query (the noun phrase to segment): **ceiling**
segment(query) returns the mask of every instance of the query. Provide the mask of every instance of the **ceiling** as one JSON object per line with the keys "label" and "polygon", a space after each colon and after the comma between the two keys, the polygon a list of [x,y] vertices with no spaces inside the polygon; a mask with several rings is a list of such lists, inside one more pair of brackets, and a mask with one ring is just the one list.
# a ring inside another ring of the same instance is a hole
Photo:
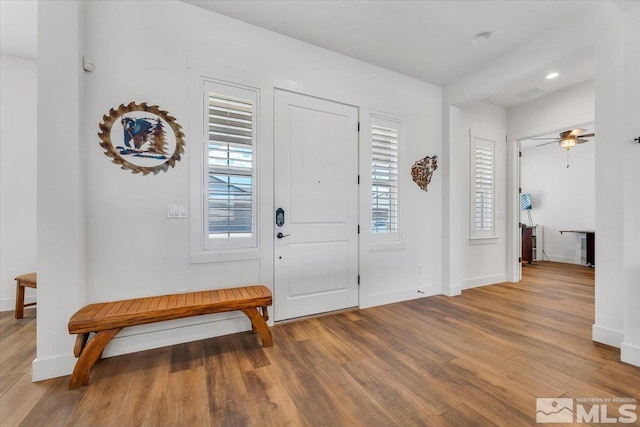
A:
{"label": "ceiling", "polygon": [[[239,1],[183,0],[188,3],[270,30],[432,83],[443,86],[513,50],[537,36],[578,16],[594,6],[597,2],[568,0],[560,1],[531,0],[515,1],[333,1],[245,0]],[[578,84],[593,78],[593,52],[582,52],[581,57],[552,64],[543,70],[534,70],[488,100],[499,105],[508,107],[554,91]],[[475,33],[489,31],[493,34],[486,42],[478,46],[471,45],[471,38]],[[553,82],[544,80],[549,68],[559,71],[562,75]]]}
{"label": "ceiling", "polygon": [[[593,47],[589,47],[562,58],[551,65],[546,65],[532,70],[514,81],[500,92],[486,98],[489,102],[506,107],[512,106],[584,82],[594,78],[594,52]],[[559,72],[560,74],[556,79],[548,80],[545,76],[552,72]]]}
{"label": "ceiling", "polygon": [[[280,0],[249,0],[223,1],[183,0],[188,3],[392,70],[432,83],[443,86],[475,70],[516,49],[533,38],[584,13],[598,2],[578,0],[549,1],[545,0],[499,1],[472,0],[458,1],[402,1],[312,0],[302,1]],[[507,107],[592,79],[594,75],[592,50],[586,50],[539,69],[532,70],[488,98],[490,102]],[[1,54],[32,58],[37,58],[37,2],[32,0],[0,0],[1,32]],[[492,35],[486,42],[478,46],[471,45],[471,36],[482,31],[491,31]],[[627,1],[615,1],[621,11],[639,5],[639,0]],[[543,78],[551,70],[561,72],[556,80],[547,80]]]}

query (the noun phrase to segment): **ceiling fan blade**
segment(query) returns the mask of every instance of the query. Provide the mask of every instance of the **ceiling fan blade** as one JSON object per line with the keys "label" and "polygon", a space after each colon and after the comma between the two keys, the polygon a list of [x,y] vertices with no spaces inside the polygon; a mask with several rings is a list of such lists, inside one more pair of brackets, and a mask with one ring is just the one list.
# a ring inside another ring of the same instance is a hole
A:
{"label": "ceiling fan blade", "polygon": [[588,139],[578,138],[576,139],[575,140],[576,144],[580,144],[583,143],[588,142]]}
{"label": "ceiling fan blade", "polygon": [[536,147],[538,147],[554,143],[559,142],[556,140],[554,141],[552,141],[541,144],[536,145]]}
{"label": "ceiling fan blade", "polygon": [[580,133],[585,131],[587,129],[576,128],[578,129],[568,130],[564,131],[559,134],[561,138],[561,139],[565,139],[569,137],[575,137],[579,135]]}
{"label": "ceiling fan blade", "polygon": [[579,135],[579,138],[585,138],[594,137],[595,135],[595,133],[589,133],[591,134],[587,134]]}

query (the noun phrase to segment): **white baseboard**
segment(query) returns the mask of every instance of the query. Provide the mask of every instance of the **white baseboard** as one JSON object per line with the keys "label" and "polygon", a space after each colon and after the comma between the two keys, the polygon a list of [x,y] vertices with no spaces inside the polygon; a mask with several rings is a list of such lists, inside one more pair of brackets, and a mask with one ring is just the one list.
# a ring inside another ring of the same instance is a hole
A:
{"label": "white baseboard", "polygon": [[456,283],[457,284],[444,284],[442,285],[442,289],[441,291],[443,295],[450,296],[450,297],[457,296],[461,295],[462,288],[460,284]]}
{"label": "white baseboard", "polygon": [[552,262],[566,263],[580,265],[587,265],[579,258],[562,256],[552,255],[548,255],[549,260]]}
{"label": "white baseboard", "polygon": [[621,343],[621,361],[627,363],[640,367],[640,346],[631,344],[626,342]]}
{"label": "white baseboard", "polygon": [[441,293],[441,286],[437,285],[430,285],[389,292],[363,296],[360,302],[360,308],[366,308],[393,303],[437,295]]}
{"label": "white baseboard", "polygon": [[464,280],[460,282],[461,289],[464,290],[482,286],[495,284],[505,282],[508,280],[506,274],[501,274],[499,275],[495,275],[476,278],[472,279]]}
{"label": "white baseboard", "polygon": [[[13,311],[15,310],[15,297],[13,298],[6,298],[0,299],[0,312]],[[25,296],[25,304],[30,303],[35,303],[36,301],[36,297],[34,296]],[[27,307],[24,309],[28,309],[33,307]]]}
{"label": "white baseboard", "polygon": [[[250,321],[244,314],[235,312],[235,316],[225,319],[209,320],[196,324],[166,328],[169,322],[159,323],[137,327],[126,328],[108,344],[102,357],[110,357],[178,344],[246,331],[251,329]],[[146,331],[144,327],[155,326],[155,330]],[[166,329],[157,329],[161,324]]]}
{"label": "white baseboard", "polygon": [[624,338],[623,332],[611,329],[601,326],[594,324],[592,327],[592,340],[600,343],[615,347],[620,348]]}
{"label": "white baseboard", "polygon": [[76,360],[72,352],[72,347],[70,353],[47,358],[36,358],[32,363],[32,381],[35,382],[58,377],[69,375],[73,370]]}

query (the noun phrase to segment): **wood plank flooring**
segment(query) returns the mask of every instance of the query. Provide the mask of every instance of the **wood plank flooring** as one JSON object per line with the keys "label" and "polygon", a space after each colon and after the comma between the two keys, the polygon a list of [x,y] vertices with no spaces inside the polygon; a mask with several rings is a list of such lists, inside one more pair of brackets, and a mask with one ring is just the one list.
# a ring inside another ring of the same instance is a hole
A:
{"label": "wood plank flooring", "polygon": [[[640,398],[640,368],[619,362],[619,350],[590,341],[594,308],[593,269],[572,265],[542,262],[523,267],[524,281],[472,289],[455,298],[440,296],[281,324],[273,327],[274,348],[262,348],[257,338],[248,332],[105,359],[95,367],[88,387],[68,391],[69,377],[31,383],[31,362],[35,356],[35,310],[26,310],[25,319],[15,320],[12,312],[0,313],[0,425],[5,426],[426,426],[523,426],[536,425],[536,397],[615,397]],[[609,405],[609,415],[616,410],[616,405]]]}

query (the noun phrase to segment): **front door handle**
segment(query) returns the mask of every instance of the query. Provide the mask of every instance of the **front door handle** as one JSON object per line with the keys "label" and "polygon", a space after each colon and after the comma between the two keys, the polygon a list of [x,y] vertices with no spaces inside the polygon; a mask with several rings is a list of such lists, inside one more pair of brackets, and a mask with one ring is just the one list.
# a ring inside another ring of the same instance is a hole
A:
{"label": "front door handle", "polygon": [[283,234],[282,232],[278,232],[276,236],[279,239],[281,239],[290,235],[291,234]]}

